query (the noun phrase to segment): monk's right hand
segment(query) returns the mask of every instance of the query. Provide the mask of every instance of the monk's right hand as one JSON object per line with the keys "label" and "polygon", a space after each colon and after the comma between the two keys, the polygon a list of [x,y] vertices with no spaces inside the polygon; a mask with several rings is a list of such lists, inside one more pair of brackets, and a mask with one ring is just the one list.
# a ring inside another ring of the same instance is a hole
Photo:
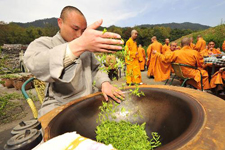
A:
{"label": "monk's right hand", "polygon": [[155,54],[157,53],[157,50],[153,50],[152,53]]}
{"label": "monk's right hand", "polygon": [[[117,46],[123,44],[123,41],[121,40],[121,36],[118,34],[110,32],[106,32],[104,33],[101,31],[97,31],[96,29],[102,24],[103,20],[102,19],[94,23],[87,27],[87,28],[80,37],[70,42],[69,46],[72,51],[73,53],[79,51],[77,52],[83,53],[84,51],[99,52],[114,52],[117,50],[121,50],[122,48],[122,46]],[[76,51],[74,51],[71,49],[76,49]]]}

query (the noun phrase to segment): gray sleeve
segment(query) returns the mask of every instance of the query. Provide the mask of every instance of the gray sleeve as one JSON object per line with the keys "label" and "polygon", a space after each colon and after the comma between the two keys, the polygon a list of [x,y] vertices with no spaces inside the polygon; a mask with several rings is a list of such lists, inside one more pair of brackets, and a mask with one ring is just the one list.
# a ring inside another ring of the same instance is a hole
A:
{"label": "gray sleeve", "polygon": [[91,56],[92,54],[91,60],[92,58],[92,67],[91,65],[92,69],[92,75],[95,82],[96,80],[96,87],[99,89],[101,89],[101,86],[103,82],[110,82],[110,80],[107,73],[104,72],[99,69],[100,65],[100,64],[97,59],[96,59],[94,54],[92,52]]}
{"label": "gray sleeve", "polygon": [[59,80],[62,82],[69,82],[73,79],[74,73],[71,74],[65,78],[63,77],[65,73],[65,70],[63,66],[63,62],[66,50],[67,43],[63,44],[53,47],[52,44],[51,38],[47,37],[44,37],[37,39],[30,44],[27,49],[24,56],[24,61],[26,66],[31,73],[38,78],[43,81],[48,82],[53,82]]}

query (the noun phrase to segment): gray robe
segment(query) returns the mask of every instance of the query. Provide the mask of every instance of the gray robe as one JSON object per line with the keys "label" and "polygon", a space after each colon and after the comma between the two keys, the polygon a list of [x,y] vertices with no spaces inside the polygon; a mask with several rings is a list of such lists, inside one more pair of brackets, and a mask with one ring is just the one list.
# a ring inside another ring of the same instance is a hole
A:
{"label": "gray robe", "polygon": [[28,69],[34,76],[43,81],[47,82],[46,88],[46,92],[45,99],[39,112],[38,118],[51,110],[59,106],[69,102],[80,97],[93,93],[93,81],[97,81],[95,86],[99,89],[101,89],[101,84],[106,81],[111,82],[107,74],[99,70],[100,63],[96,59],[93,53],[87,51],[82,54],[74,63],[64,69],[63,64],[64,56],[66,52],[67,43],[61,36],[59,32],[53,37],[41,37],[32,42],[28,47],[25,53],[24,60],[25,64]]}

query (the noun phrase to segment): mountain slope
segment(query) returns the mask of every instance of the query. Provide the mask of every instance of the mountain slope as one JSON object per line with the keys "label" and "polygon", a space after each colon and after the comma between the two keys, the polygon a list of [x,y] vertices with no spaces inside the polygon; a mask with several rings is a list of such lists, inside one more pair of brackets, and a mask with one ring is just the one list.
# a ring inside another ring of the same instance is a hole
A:
{"label": "mountain slope", "polygon": [[196,43],[197,41],[197,36],[200,35],[202,36],[207,43],[211,40],[215,41],[216,45],[216,47],[220,47],[221,49],[222,44],[225,39],[225,24],[221,24],[223,25],[219,25],[215,27],[214,27],[201,31],[195,32],[191,34],[184,36],[180,38],[175,41],[176,42],[179,44],[180,43],[182,38],[187,37],[193,37],[194,41],[192,42]]}
{"label": "mountain slope", "polygon": [[[159,24],[152,25],[148,24],[145,24],[137,26],[138,27],[146,27],[146,28],[158,26],[170,27],[172,29],[185,29],[198,30],[202,30],[210,28],[210,26],[203,25],[194,23],[186,22],[182,23],[175,23]],[[46,18],[48,19],[44,19],[36,20],[32,22],[24,23],[15,22],[13,23],[20,25],[18,26],[27,27],[31,26],[38,27],[45,27],[47,25],[57,26],[57,18]]]}
{"label": "mountain slope", "polygon": [[44,19],[36,20],[32,22],[25,23],[13,22],[16,24],[22,27],[27,27],[31,26],[38,27],[42,27],[40,28],[47,26],[47,25],[58,26],[57,22],[57,18],[46,18],[48,19]]}
{"label": "mountain slope", "polygon": [[182,23],[176,23],[172,22],[174,23],[159,24],[153,24],[155,25],[147,24],[139,25],[139,27],[152,27],[159,26],[170,27],[172,29],[185,29],[198,30],[202,30],[210,28],[210,26],[203,25],[195,23],[186,22]]}

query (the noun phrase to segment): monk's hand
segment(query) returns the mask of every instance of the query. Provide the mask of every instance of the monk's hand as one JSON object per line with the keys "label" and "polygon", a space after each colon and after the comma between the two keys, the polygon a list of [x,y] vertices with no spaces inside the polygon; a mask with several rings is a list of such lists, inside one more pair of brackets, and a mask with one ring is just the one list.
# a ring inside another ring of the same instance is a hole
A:
{"label": "monk's hand", "polygon": [[106,101],[110,100],[109,99],[108,96],[109,96],[114,100],[119,103],[122,101],[119,99],[124,99],[125,96],[124,95],[121,90],[120,90],[113,86],[108,82],[103,82],[102,84],[102,88],[101,90]]}
{"label": "monk's hand", "polygon": [[[124,43],[121,39],[121,36],[118,34],[110,32],[104,32],[95,30],[102,24],[103,20],[102,19],[92,24],[86,28],[82,35],[78,38],[69,43],[70,49],[73,49],[70,47],[74,47],[76,46],[76,49],[80,49],[80,51],[85,52],[83,51],[100,52],[108,52],[112,53],[118,50],[122,50],[122,46],[120,46]],[[75,43],[75,46],[74,46],[70,43]]]}
{"label": "monk's hand", "polygon": [[152,53],[155,54],[157,53],[157,50],[153,50]]}
{"label": "monk's hand", "polygon": [[219,72],[222,73],[225,69],[224,67],[223,67],[219,69]]}

